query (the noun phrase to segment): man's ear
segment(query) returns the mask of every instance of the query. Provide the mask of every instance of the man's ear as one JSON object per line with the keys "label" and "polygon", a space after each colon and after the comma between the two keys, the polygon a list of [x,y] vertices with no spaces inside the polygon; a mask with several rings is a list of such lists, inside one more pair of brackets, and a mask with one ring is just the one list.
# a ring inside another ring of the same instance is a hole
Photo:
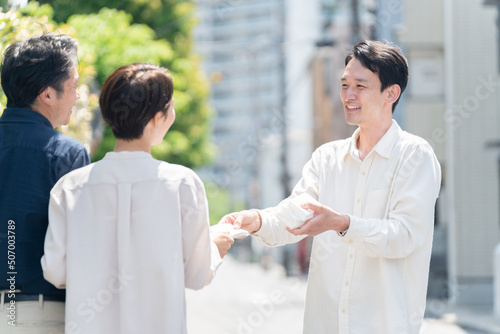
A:
{"label": "man's ear", "polygon": [[388,95],[387,96],[387,102],[390,104],[392,104],[397,101],[401,94],[401,89],[399,85],[395,84],[387,88]]}
{"label": "man's ear", "polygon": [[52,105],[54,101],[56,96],[56,92],[53,88],[49,87],[46,87],[38,96],[39,101],[45,105]]}

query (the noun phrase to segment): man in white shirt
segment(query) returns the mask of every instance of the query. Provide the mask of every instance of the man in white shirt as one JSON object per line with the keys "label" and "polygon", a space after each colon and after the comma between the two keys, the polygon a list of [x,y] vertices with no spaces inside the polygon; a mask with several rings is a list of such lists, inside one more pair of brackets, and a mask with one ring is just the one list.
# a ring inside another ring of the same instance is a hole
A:
{"label": "man in white shirt", "polygon": [[[314,236],[304,319],[304,333],[311,334],[333,333],[346,334],[418,334],[424,314],[433,232],[434,208],[440,187],[441,175],[440,167],[431,147],[425,140],[403,131],[391,117],[399,98],[407,85],[408,73],[407,61],[398,47],[377,41],[359,41],[346,58],[341,91],[346,123],[359,126],[351,138],[327,143],[318,148],[303,169],[302,177],[289,197],[277,207],[260,210],[248,210],[227,215],[221,221],[246,229],[269,246],[277,246],[299,241],[308,235]],[[314,216],[299,228],[290,229],[278,211],[286,202],[305,192],[321,203],[306,203],[301,206],[314,212]]]}

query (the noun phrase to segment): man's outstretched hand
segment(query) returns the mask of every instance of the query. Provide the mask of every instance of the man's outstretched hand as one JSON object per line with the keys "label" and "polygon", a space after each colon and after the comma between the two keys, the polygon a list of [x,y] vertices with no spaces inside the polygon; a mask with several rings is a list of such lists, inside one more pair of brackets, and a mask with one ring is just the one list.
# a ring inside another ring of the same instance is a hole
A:
{"label": "man's outstretched hand", "polygon": [[245,211],[236,212],[226,215],[219,221],[219,224],[225,223],[233,225],[235,229],[242,229],[246,230],[250,233],[254,233],[258,231],[261,227],[262,223],[261,218],[259,214],[256,210],[243,210]]}
{"label": "man's outstretched hand", "polygon": [[315,236],[330,230],[341,232],[347,230],[350,224],[350,220],[348,216],[339,213],[326,206],[313,203],[305,203],[300,206],[305,209],[310,210],[314,212],[314,217],[305,222],[306,223],[299,228],[294,229],[286,228],[289,232],[295,235],[306,235]]}

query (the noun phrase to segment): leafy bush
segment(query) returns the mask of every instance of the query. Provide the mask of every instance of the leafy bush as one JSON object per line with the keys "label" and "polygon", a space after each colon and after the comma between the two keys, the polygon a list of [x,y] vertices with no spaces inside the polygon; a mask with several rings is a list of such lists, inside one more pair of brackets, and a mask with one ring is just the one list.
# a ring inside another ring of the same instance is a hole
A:
{"label": "leafy bush", "polygon": [[[68,34],[78,39],[79,47],[79,72],[81,79],[81,99],[78,103],[72,122],[60,130],[83,142],[90,149],[94,161],[100,159],[109,151],[113,149],[115,141],[110,130],[106,128],[99,147],[95,149],[90,125],[93,115],[91,111],[97,107],[99,87],[118,66],[134,62],[147,62],[163,66],[169,69],[174,79],[177,119],[162,144],[153,147],[152,153],[155,158],[196,168],[210,162],[214,152],[214,147],[209,141],[209,131],[208,122],[211,115],[211,110],[208,104],[208,84],[200,69],[200,60],[190,52],[190,31],[193,22],[189,13],[193,5],[183,1],[161,1],[157,2],[131,1],[118,2],[124,7],[136,8],[135,16],[116,9],[102,8],[97,13],[68,15],[65,23],[57,23],[53,20],[54,11],[50,5],[41,5],[36,2],[30,2],[25,8],[0,14],[0,46],[2,50],[10,43],[46,31],[55,31]],[[63,1],[57,1],[58,10],[67,9],[66,13],[91,11],[97,1],[72,3]],[[163,37],[170,37],[173,41],[158,37],[155,31],[149,25],[133,23],[134,17],[140,17],[144,22],[153,20],[156,25],[165,24],[157,29],[163,32]],[[155,4],[162,12],[171,8],[169,15],[160,19],[150,15]],[[7,101],[0,91],[1,110]],[[170,23],[175,29],[165,29]],[[141,8],[143,13],[139,15]]]}
{"label": "leafy bush", "polygon": [[[27,38],[34,35],[39,35],[45,32],[53,32],[65,34],[76,37],[74,30],[64,24],[60,25],[53,21],[53,9],[48,5],[40,5],[35,2],[31,2],[25,7],[18,10],[0,10],[0,50],[4,50],[9,45],[13,43]],[[89,69],[85,64],[81,64],[78,69],[81,80],[79,88],[81,95],[80,99],[76,105],[70,122],[67,126],[61,127],[60,131],[69,135],[79,140],[90,150],[92,139],[92,130],[90,124],[93,118],[92,110],[96,108],[97,104],[97,96],[90,93],[88,83],[92,81],[93,77],[88,75]],[[0,88],[0,115],[6,105],[7,99]]]}

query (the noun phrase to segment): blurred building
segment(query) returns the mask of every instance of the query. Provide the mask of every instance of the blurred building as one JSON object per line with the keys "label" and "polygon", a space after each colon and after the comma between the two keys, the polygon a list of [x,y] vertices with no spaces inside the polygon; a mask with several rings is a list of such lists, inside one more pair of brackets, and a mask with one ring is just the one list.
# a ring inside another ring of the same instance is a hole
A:
{"label": "blurred building", "polygon": [[[247,208],[264,208],[276,205],[291,193],[292,188],[300,178],[302,168],[310,157],[313,149],[312,86],[309,64],[316,50],[315,43],[320,35],[319,1],[283,0],[196,0],[199,23],[195,33],[195,47],[203,58],[203,66],[211,81],[211,102],[216,112],[213,122],[213,137],[219,151],[213,166],[200,172],[204,178],[229,191],[235,200],[242,201]],[[295,257],[296,245],[271,250],[275,261],[286,264]],[[259,252],[269,252],[257,243],[252,247]]]}
{"label": "blurred building", "polygon": [[196,48],[203,57],[203,65],[211,80],[211,101],[216,113],[213,123],[213,134],[219,153],[211,170],[205,170],[203,174],[220,187],[228,189],[234,197],[244,201],[246,206],[262,208],[275,205],[289,194],[294,184],[298,181],[302,167],[309,158],[312,151],[311,82],[308,66],[315,48],[314,44],[320,31],[319,26],[317,1],[305,2],[298,0],[237,0],[231,1],[209,0],[197,0],[197,10],[200,21],[195,34]]}
{"label": "blurred building", "polygon": [[[449,300],[458,304],[492,304],[493,250],[500,240],[499,194],[500,110],[500,69],[499,16],[500,0],[487,0],[472,2],[467,0],[415,1],[378,0],[374,9],[369,1],[359,1],[358,6],[358,33],[361,38],[385,39],[393,42],[402,48],[408,59],[410,68],[410,83],[393,116],[404,129],[425,138],[433,147],[443,168],[443,186],[437,205],[429,292],[431,296]],[[341,138],[350,132],[345,125],[335,81],[343,72],[343,56],[356,28],[353,5],[357,0],[327,2],[335,7],[328,29],[333,43],[320,46],[312,62],[314,107],[315,123],[315,145],[325,141]],[[375,21],[369,16],[374,13]]]}
{"label": "blurred building", "polygon": [[319,0],[304,2],[298,0],[232,1],[199,0],[201,22],[197,39],[198,48],[204,56],[204,64],[213,81],[212,102],[218,113],[214,125],[215,139],[221,153],[212,172],[219,184],[245,199],[248,207],[265,207],[274,205],[287,195],[300,176],[300,169],[309,158],[313,149],[325,142],[349,136],[355,128],[346,126],[339,97],[339,79],[343,72],[345,55],[356,38],[388,39],[401,47],[409,60],[410,82],[394,116],[403,129],[425,138],[433,147],[443,168],[443,185],[437,208],[430,291],[433,295],[464,304],[479,303],[492,304],[493,250],[500,240],[499,186],[500,124],[500,69],[499,16],[500,0],[471,1],[467,0]]}
{"label": "blurred building", "polygon": [[[282,109],[284,73],[283,41],[284,33],[283,0],[232,1],[198,0],[197,10],[200,21],[195,34],[196,48],[203,56],[203,65],[212,82],[211,89],[211,101],[216,113],[213,123],[213,137],[219,151],[213,167],[204,173],[218,186],[227,189],[236,199],[244,201],[247,207],[260,207],[265,202],[275,201],[283,197],[281,165],[284,109]],[[267,188],[264,197],[269,199],[264,201],[261,195],[263,188]],[[262,163],[268,167],[265,171],[261,168]]]}
{"label": "blurred building", "polygon": [[493,251],[500,239],[498,149],[492,149],[489,144],[500,139],[500,83],[498,19],[498,12],[492,1],[445,0],[441,1],[424,0],[420,1],[405,1],[404,12],[405,21],[404,28],[399,31],[399,39],[406,49],[411,68],[411,78],[407,93],[406,129],[427,139],[434,149],[443,167],[443,186],[438,208],[440,229],[446,232],[447,275],[449,284],[446,288],[448,297],[457,303],[492,304]]}

